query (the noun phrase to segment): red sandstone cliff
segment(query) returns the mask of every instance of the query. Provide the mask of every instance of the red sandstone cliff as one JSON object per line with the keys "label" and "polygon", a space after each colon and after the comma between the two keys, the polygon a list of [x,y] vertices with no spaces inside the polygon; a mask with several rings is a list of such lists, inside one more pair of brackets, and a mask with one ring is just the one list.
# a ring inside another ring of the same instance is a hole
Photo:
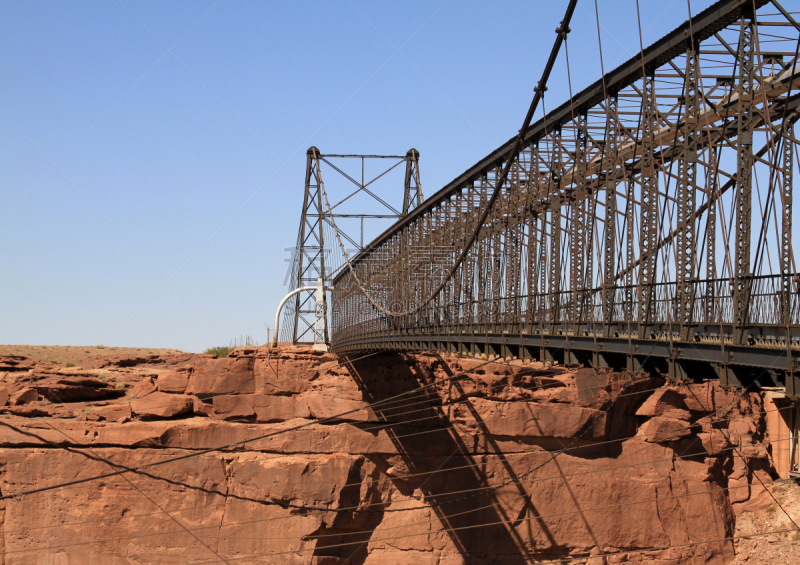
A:
{"label": "red sandstone cliff", "polygon": [[[772,488],[773,477],[760,395],[724,391],[713,383],[666,387],[663,380],[608,373],[414,354],[377,355],[347,363],[335,356],[292,347],[266,353],[265,349],[238,350],[226,360],[191,354],[92,357],[72,369],[15,356],[0,357],[0,493],[7,497],[0,507],[0,564],[278,563],[439,565],[509,563],[578,558],[590,563],[729,563],[734,555],[735,515],[773,503],[761,482]],[[131,472],[29,494],[21,493],[127,469]]]}

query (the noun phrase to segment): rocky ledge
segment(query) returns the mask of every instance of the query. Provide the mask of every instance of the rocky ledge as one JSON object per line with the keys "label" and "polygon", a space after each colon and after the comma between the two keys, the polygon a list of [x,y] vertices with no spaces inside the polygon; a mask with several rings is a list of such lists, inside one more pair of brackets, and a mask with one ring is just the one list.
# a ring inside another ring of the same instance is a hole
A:
{"label": "rocky ledge", "polygon": [[[511,564],[550,560],[583,563],[729,563],[736,557],[736,517],[774,504],[774,472],[761,394],[722,390],[714,381],[679,385],[643,375],[424,354],[381,354],[350,360],[300,347],[238,349],[225,359],[193,354],[91,357],[70,368],[17,356],[0,357],[0,564],[283,563],[341,565],[389,563],[414,565]],[[800,550],[788,533],[778,540]]]}

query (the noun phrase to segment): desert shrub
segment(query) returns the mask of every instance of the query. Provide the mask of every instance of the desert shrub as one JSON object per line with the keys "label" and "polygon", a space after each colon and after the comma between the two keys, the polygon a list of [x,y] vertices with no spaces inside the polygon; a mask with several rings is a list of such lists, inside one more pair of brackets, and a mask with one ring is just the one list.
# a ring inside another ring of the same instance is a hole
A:
{"label": "desert shrub", "polygon": [[215,347],[206,349],[204,353],[207,354],[211,354],[216,355],[220,358],[227,357],[230,352],[235,348],[232,347],[224,346]]}
{"label": "desert shrub", "polygon": [[75,363],[71,362],[67,362],[66,364],[65,362],[65,367],[69,368],[71,367],[75,367]]}

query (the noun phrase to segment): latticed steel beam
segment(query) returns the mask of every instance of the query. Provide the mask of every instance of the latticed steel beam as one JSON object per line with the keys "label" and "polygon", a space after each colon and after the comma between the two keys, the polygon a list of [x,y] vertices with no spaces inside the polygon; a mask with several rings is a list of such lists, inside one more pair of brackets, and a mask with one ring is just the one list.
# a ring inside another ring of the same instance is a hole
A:
{"label": "latticed steel beam", "polygon": [[[586,115],[579,115],[577,119],[574,167],[578,181],[571,197],[572,210],[572,222],[570,228],[570,278],[572,290],[573,320],[578,321],[582,320],[584,306],[583,291],[587,285],[587,278],[591,279],[591,269],[588,273],[584,271],[586,257],[588,228],[587,223],[589,216],[587,209],[590,199],[586,191],[585,173],[586,169],[587,143]],[[579,332],[581,328],[575,328]]]}
{"label": "latticed steel beam", "polygon": [[640,182],[641,188],[640,255],[643,259],[640,263],[639,284],[639,308],[638,320],[639,326],[638,335],[641,340],[647,336],[649,319],[651,319],[654,294],[654,285],[657,273],[655,252],[659,230],[658,219],[658,180],[654,160],[654,131],[657,126],[657,109],[654,80],[653,76],[643,76],[643,109],[642,121]]}
{"label": "latticed steel beam", "polygon": [[561,245],[562,233],[561,224],[562,194],[562,166],[561,157],[562,153],[561,134],[560,128],[553,133],[553,149],[551,157],[549,193],[553,195],[550,204],[552,212],[552,231],[550,239],[549,293],[552,298],[550,305],[550,323],[554,332],[559,319],[561,280]]}
{"label": "latticed steel beam", "polygon": [[791,325],[791,298],[795,290],[793,282],[793,275],[795,268],[793,263],[792,242],[792,217],[794,144],[792,140],[794,136],[794,123],[788,120],[784,125],[783,135],[778,142],[780,150],[778,154],[781,161],[779,165],[779,183],[781,216],[780,267],[782,285],[781,290],[781,298],[783,314],[782,321],[787,326]]}
{"label": "latticed steel beam", "polygon": [[684,115],[680,146],[681,156],[678,160],[678,237],[676,242],[677,262],[676,272],[677,278],[677,318],[679,322],[681,339],[685,341],[689,339],[691,329],[694,308],[696,240],[695,233],[695,204],[699,126],[700,103],[698,90],[700,77],[697,46],[692,42],[686,54],[686,71],[684,77]]}
{"label": "latticed steel beam", "polygon": [[754,74],[754,47],[755,38],[752,19],[747,15],[740,20],[740,35],[738,59],[738,84],[739,104],[737,122],[737,156],[735,214],[735,264],[733,301],[735,310],[736,342],[740,344],[745,343],[749,314],[749,302],[751,287],[751,261],[752,181],[753,156],[752,151],[752,114]]}
{"label": "latticed steel beam", "polygon": [[603,154],[603,172],[605,188],[605,211],[603,289],[602,295],[603,303],[603,311],[604,335],[607,337],[611,335],[614,318],[615,300],[614,274],[616,270],[616,255],[617,245],[616,241],[617,201],[616,187],[617,183],[618,156],[617,147],[619,131],[618,127],[617,98],[615,94],[606,100],[606,110],[607,114],[605,140]]}
{"label": "latticed steel beam", "polygon": [[407,152],[406,159],[406,166],[402,212],[404,216],[423,202],[424,198],[422,191],[420,179],[418,162],[419,158],[419,152],[413,148]]}

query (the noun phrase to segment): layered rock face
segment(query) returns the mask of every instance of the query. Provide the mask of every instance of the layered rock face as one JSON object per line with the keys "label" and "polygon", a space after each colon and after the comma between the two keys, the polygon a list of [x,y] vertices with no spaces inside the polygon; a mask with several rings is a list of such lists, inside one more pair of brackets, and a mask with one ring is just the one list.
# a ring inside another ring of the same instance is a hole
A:
{"label": "layered rock face", "polygon": [[760,396],[721,390],[714,382],[678,386],[640,375],[421,354],[380,354],[352,360],[297,347],[276,350],[240,349],[224,360],[193,354],[90,358],[72,369],[18,357],[0,358],[0,494],[0,564],[282,563],[330,565],[391,563],[412,565],[511,564],[551,560],[596,563],[727,563],[733,559],[735,514],[769,504],[764,486],[773,480]]}

